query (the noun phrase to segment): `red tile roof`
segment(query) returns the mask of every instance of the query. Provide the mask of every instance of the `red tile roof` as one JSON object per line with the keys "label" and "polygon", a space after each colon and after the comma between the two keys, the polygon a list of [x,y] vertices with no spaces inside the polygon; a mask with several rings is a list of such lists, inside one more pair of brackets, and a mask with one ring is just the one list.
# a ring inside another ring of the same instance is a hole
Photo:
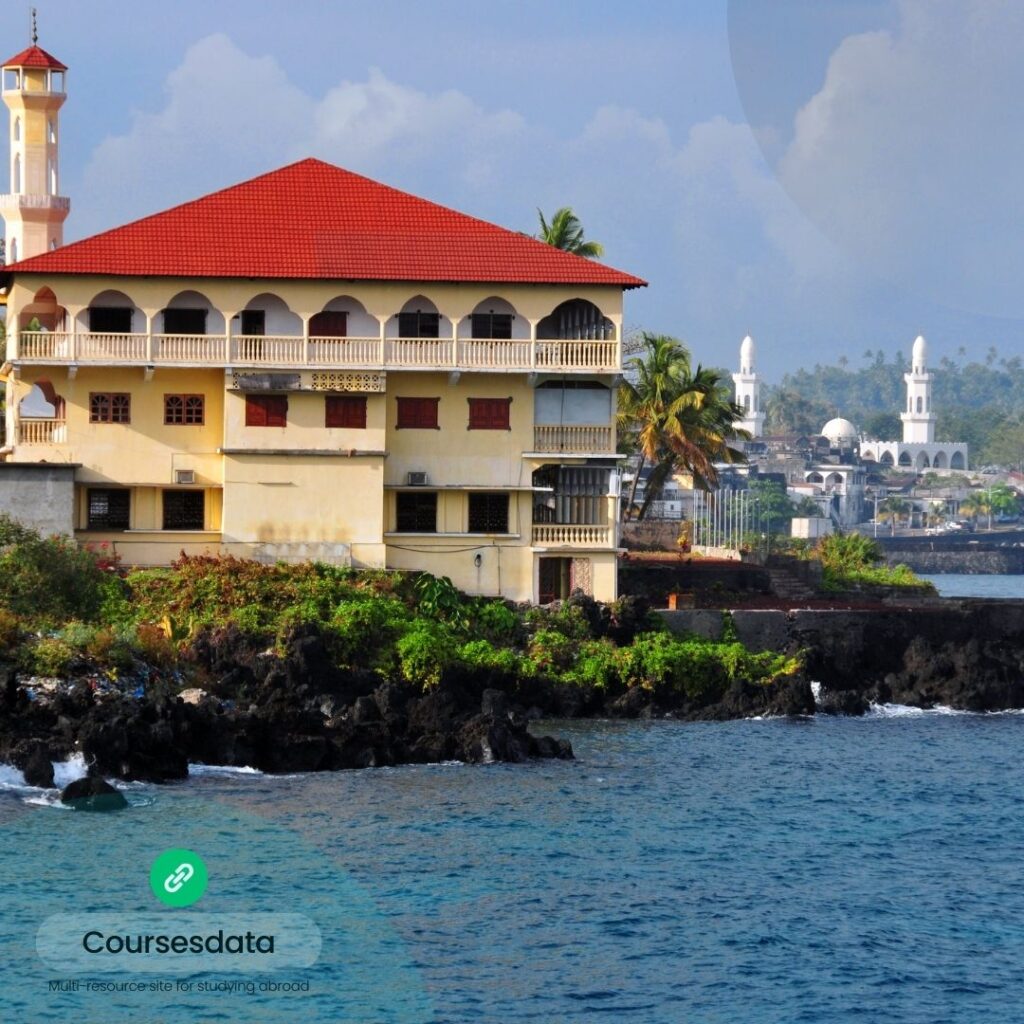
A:
{"label": "red tile roof", "polygon": [[15,66],[19,67],[48,68],[56,70],[67,70],[66,66],[40,47],[33,45],[11,58],[3,62],[3,67],[10,67]]}
{"label": "red tile roof", "polygon": [[529,237],[455,211],[318,160],[307,159],[202,198],[3,268],[15,272],[122,275],[428,281],[560,284],[605,284],[628,288],[644,286],[646,281],[594,261],[569,254]]}

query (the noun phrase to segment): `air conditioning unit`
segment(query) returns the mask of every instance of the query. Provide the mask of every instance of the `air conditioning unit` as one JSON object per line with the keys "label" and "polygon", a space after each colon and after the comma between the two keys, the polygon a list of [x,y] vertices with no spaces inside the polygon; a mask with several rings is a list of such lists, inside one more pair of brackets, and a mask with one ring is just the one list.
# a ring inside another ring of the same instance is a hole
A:
{"label": "air conditioning unit", "polygon": [[174,475],[175,483],[179,485],[191,485],[195,483],[195,470],[175,470]]}
{"label": "air conditioning unit", "polygon": [[425,486],[427,483],[427,474],[423,471],[411,471],[407,473],[407,486]]}

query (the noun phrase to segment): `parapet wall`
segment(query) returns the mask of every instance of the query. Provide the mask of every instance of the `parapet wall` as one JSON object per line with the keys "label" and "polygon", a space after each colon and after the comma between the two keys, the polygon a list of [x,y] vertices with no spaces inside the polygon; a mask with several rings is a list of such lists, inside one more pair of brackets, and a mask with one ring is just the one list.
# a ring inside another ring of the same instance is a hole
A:
{"label": "parapet wall", "polygon": [[0,462],[0,512],[47,536],[54,534],[72,535],[74,528],[74,475],[76,466],[72,464],[26,463]]}

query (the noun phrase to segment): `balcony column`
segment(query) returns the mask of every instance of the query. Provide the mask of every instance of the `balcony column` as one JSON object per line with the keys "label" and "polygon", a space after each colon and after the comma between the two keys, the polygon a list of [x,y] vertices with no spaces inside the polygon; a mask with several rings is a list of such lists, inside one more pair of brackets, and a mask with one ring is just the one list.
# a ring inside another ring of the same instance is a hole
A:
{"label": "balcony column", "polygon": [[142,311],[145,318],[145,331],[146,335],[145,348],[145,360],[147,364],[152,365],[154,361],[153,332],[152,328],[153,320],[153,314],[147,310]]}
{"label": "balcony column", "polygon": [[530,365],[531,369],[535,369],[537,364],[537,327],[540,320],[529,318],[530,332]]}
{"label": "balcony column", "polygon": [[616,371],[622,369],[622,316],[613,316],[608,318],[614,323],[615,333],[615,347],[614,362]]}
{"label": "balcony column", "polygon": [[386,327],[389,317],[386,315],[382,316],[378,315],[377,317],[379,324],[379,361],[382,368],[386,365]]}
{"label": "balcony column", "polygon": [[458,339],[458,333],[459,325],[465,317],[451,317],[452,329],[452,356],[451,360],[452,366],[459,366]]}
{"label": "balcony column", "polygon": [[227,312],[222,313],[224,319],[225,329],[224,354],[224,362],[225,366],[231,366],[233,361],[232,356],[232,331],[231,324],[235,314]]}
{"label": "balcony column", "polygon": [[310,361],[310,334],[309,325],[313,314],[300,314],[299,315],[302,322],[302,337],[303,341],[302,348],[302,363],[307,365]]}
{"label": "balcony column", "polygon": [[78,355],[78,321],[80,316],[86,307],[78,306],[65,306],[66,316],[69,322],[69,361],[76,362]]}

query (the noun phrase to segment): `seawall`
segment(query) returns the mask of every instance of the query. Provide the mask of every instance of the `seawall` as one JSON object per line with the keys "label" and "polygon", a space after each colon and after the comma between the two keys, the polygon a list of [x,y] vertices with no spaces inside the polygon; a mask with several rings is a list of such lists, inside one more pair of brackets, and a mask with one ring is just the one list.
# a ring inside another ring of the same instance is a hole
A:
{"label": "seawall", "polygon": [[[804,651],[807,676],[834,691],[854,690],[869,699],[918,705],[945,704],[979,711],[1024,707],[1024,601],[962,600],[880,609],[796,609],[788,611],[737,609],[729,613],[738,639],[753,650]],[[711,639],[721,638],[724,625],[723,612],[697,609],[658,612],[675,633],[691,633]]]}

